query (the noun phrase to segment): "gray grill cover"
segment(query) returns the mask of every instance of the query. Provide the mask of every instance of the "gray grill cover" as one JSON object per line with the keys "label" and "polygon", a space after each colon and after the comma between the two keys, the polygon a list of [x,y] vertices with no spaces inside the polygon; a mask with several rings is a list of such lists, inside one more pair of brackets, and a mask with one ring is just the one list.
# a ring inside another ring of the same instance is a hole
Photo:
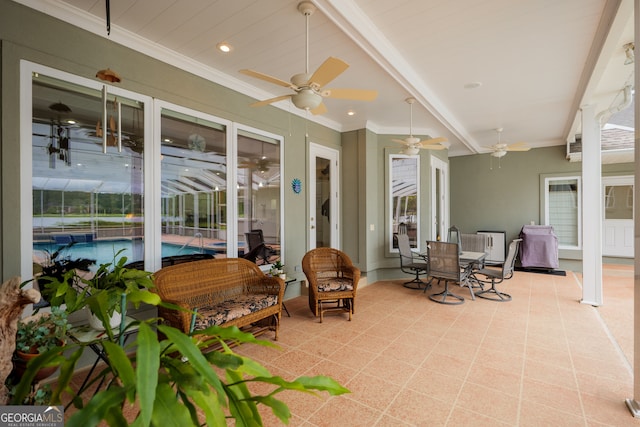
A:
{"label": "gray grill cover", "polygon": [[548,268],[555,269],[559,267],[558,254],[558,240],[555,234],[552,226],[532,225],[524,225],[519,235],[523,240],[521,245],[520,256],[522,267],[526,268],[531,267]]}

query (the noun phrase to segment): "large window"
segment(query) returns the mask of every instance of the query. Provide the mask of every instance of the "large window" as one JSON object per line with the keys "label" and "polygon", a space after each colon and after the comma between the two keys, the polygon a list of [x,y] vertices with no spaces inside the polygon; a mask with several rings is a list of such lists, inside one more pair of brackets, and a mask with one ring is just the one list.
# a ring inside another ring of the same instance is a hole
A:
{"label": "large window", "polygon": [[21,157],[27,161],[21,172],[22,191],[21,205],[32,206],[31,214],[25,213],[21,221],[23,278],[31,277],[37,265],[46,262],[49,255],[64,247],[66,258],[93,258],[99,264],[112,261],[116,253],[126,256],[129,262],[143,261],[146,269],[160,269],[162,257],[203,253],[217,257],[244,256],[249,248],[244,234],[257,229],[270,250],[268,262],[280,259],[282,212],[281,168],[282,137],[128,91],[108,84],[75,76],[35,64],[22,61],[21,91],[24,102],[21,123]]}
{"label": "large window", "polygon": [[552,225],[558,238],[559,247],[564,248],[576,249],[581,247],[581,200],[580,177],[548,177],[544,179],[545,201],[545,225]]}
{"label": "large window", "polygon": [[[265,249],[260,256],[260,263],[264,257],[269,261],[279,260],[281,239],[281,140],[275,136],[247,129],[237,129],[237,151],[238,155],[237,172],[237,213],[238,249],[241,253],[248,253],[256,249],[256,244],[265,244]],[[251,238],[256,235],[256,240]]]}
{"label": "large window", "polygon": [[219,123],[196,112],[184,113],[162,108],[161,119],[161,198],[162,256],[186,255],[194,253],[206,253],[218,256],[227,256],[227,126]]}
{"label": "large window", "polygon": [[389,213],[388,217],[390,221],[389,228],[391,235],[389,240],[391,252],[397,251],[396,234],[408,234],[411,248],[418,248],[420,239],[419,226],[420,213],[419,208],[419,176],[419,156],[395,155],[389,155],[389,174],[388,178],[390,198],[388,202]]}
{"label": "large window", "polygon": [[66,245],[64,256],[96,259],[98,263],[111,261],[118,250],[131,261],[144,258],[144,167],[143,163],[145,131],[144,126],[145,104],[129,97],[64,81],[41,74],[33,74],[32,95],[32,209],[34,258],[37,263]]}

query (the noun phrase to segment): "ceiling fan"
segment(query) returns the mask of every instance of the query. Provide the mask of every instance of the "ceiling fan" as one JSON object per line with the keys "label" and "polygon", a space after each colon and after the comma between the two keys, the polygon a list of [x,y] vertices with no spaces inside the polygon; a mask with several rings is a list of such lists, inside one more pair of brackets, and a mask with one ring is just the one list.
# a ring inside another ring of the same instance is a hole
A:
{"label": "ceiling fan", "polygon": [[492,150],[491,156],[498,158],[500,158],[506,155],[508,151],[529,151],[530,149],[527,143],[523,142],[519,142],[511,144],[501,143],[501,134],[504,128],[496,128],[495,130],[498,135],[498,142],[491,146],[485,147]]}
{"label": "ceiling fan", "polygon": [[429,138],[421,141],[420,138],[414,137],[412,133],[412,107],[415,102],[415,98],[410,97],[405,100],[410,106],[410,128],[409,137],[402,139],[393,139],[392,141],[405,145],[405,147],[401,152],[402,154],[413,155],[418,154],[419,149],[444,150],[449,146],[445,137]]}
{"label": "ceiling fan", "polygon": [[265,173],[268,172],[273,162],[264,154],[264,143],[262,143],[261,148],[261,155],[253,160],[249,159],[246,161],[240,163],[237,165],[241,168],[246,168],[252,171],[257,171],[261,173]]}
{"label": "ceiling fan", "polygon": [[304,109],[315,115],[324,114],[327,110],[322,98],[329,98],[371,101],[377,97],[377,91],[373,90],[353,89],[325,89],[324,86],[342,74],[349,66],[346,62],[334,57],[329,57],[313,74],[309,74],[309,17],[315,12],[316,8],[309,0],[298,3],[298,9],[306,18],[306,67],[305,72],[292,76],[289,82],[249,69],[241,69],[240,73],[294,90],[293,94],[280,96],[250,104],[255,107],[266,105],[286,99],[290,99],[297,108]]}

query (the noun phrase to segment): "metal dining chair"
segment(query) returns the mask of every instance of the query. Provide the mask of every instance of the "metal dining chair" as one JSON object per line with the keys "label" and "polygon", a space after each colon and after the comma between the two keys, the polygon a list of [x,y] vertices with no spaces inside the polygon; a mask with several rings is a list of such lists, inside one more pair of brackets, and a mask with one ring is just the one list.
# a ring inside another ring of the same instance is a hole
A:
{"label": "metal dining chair", "polygon": [[428,288],[429,284],[420,279],[420,275],[428,275],[429,268],[427,262],[425,262],[424,258],[413,252],[410,247],[409,238],[407,234],[398,234],[397,237],[398,249],[400,257],[400,267],[402,272],[409,274],[415,274],[415,278],[412,280],[404,283],[403,286],[412,289],[417,289]]}
{"label": "metal dining chair", "polygon": [[429,274],[432,279],[436,279],[440,281],[444,281],[444,291],[442,292],[429,295],[429,297],[432,301],[443,304],[463,304],[464,298],[449,291],[449,282],[462,284],[468,277],[468,269],[460,269],[459,251],[458,244],[438,241],[429,241],[427,245],[428,251],[428,256]]}
{"label": "metal dining chair", "polygon": [[[509,246],[507,257],[501,269],[494,269],[486,268],[475,271],[474,275],[476,279],[483,283],[491,284],[490,288],[475,293],[476,296],[482,298],[500,302],[510,301],[513,298],[509,294],[499,291],[495,287],[495,285],[509,279],[513,276],[515,262],[521,240],[523,239],[514,239]],[[478,279],[476,275],[481,275],[485,276],[485,279]]]}

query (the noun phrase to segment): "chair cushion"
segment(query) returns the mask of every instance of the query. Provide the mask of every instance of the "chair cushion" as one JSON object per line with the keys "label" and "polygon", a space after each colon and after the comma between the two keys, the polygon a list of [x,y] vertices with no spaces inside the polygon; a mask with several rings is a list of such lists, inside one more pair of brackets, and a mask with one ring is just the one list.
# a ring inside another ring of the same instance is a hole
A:
{"label": "chair cushion", "polygon": [[321,292],[350,291],[354,290],[353,289],[353,283],[351,279],[335,277],[333,278],[326,278],[318,279],[318,291]]}
{"label": "chair cushion", "polygon": [[210,326],[217,325],[221,325],[225,323],[241,317],[261,310],[273,306],[277,305],[277,295],[259,294],[251,294],[249,295],[243,295],[211,306],[207,306],[198,308],[198,315],[196,318],[194,329],[204,329]]}

